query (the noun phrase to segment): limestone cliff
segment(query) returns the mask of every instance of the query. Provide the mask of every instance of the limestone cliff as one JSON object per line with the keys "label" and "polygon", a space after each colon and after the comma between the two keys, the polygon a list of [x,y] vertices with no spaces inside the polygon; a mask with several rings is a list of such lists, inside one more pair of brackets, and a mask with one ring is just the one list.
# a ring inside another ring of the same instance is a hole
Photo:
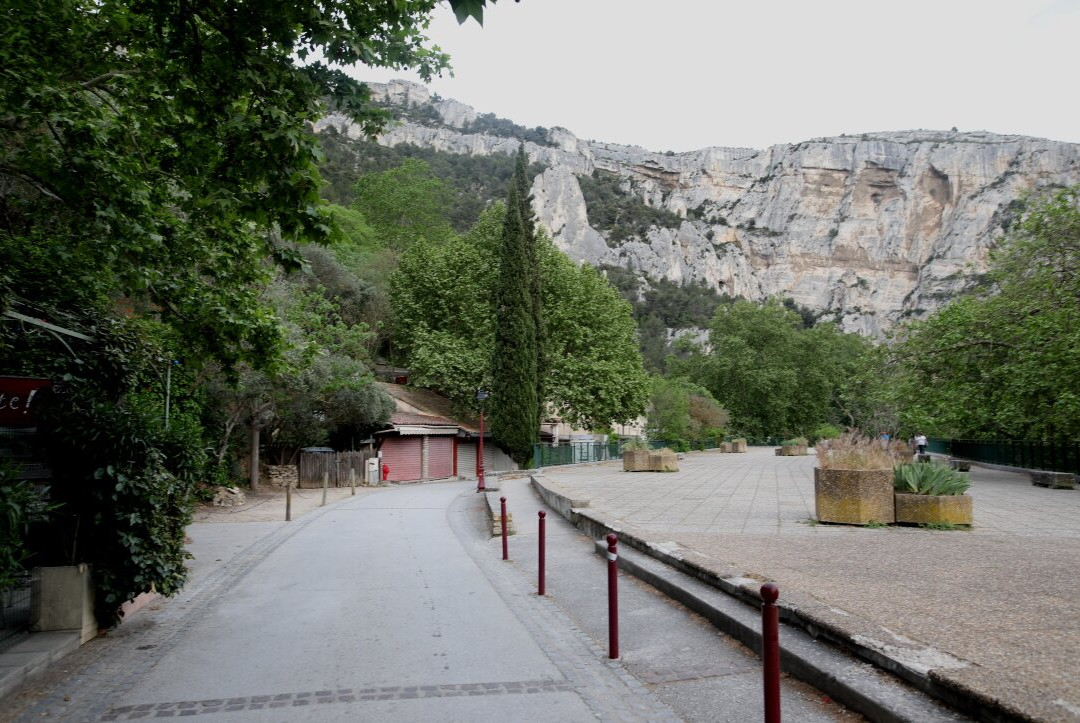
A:
{"label": "limestone cliff", "polygon": [[[547,144],[526,143],[530,160],[543,162],[548,169],[536,178],[532,188],[537,215],[561,248],[574,258],[593,264],[629,265],[647,275],[678,281],[703,280],[729,294],[758,300],[778,294],[839,321],[846,330],[878,335],[904,317],[923,315],[966,288],[985,270],[987,255],[1013,215],[1016,201],[1030,190],[1080,184],[1080,145],[982,132],[913,131],[818,139],[761,150],[717,147],[675,154],[578,139],[563,128],[546,130]],[[516,152],[518,139],[467,131],[479,114],[457,101],[432,99],[424,87],[404,82],[371,85],[376,98],[396,104],[431,104],[444,120],[440,128],[403,122],[387,130],[377,141],[385,145],[409,143],[455,153],[484,154]],[[618,174],[623,192],[682,217],[678,223],[656,226],[620,242],[609,243],[610,235],[591,225],[578,177],[598,171]],[[344,118],[331,116],[320,123],[356,135]]]}

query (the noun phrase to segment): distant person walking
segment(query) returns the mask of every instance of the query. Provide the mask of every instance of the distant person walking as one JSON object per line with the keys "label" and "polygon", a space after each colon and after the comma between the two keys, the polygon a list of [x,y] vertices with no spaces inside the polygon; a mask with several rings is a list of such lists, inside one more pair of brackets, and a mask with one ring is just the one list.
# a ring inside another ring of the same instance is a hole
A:
{"label": "distant person walking", "polygon": [[918,454],[925,454],[927,445],[928,444],[927,439],[924,435],[920,434],[915,437],[915,443],[917,450]]}

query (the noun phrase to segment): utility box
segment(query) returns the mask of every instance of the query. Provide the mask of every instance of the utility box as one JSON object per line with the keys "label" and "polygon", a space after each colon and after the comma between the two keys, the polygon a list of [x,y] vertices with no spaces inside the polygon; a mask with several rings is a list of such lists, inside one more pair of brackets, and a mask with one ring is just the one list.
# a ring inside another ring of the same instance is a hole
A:
{"label": "utility box", "polygon": [[380,483],[379,457],[373,457],[366,460],[366,468],[365,473],[366,484],[374,486]]}

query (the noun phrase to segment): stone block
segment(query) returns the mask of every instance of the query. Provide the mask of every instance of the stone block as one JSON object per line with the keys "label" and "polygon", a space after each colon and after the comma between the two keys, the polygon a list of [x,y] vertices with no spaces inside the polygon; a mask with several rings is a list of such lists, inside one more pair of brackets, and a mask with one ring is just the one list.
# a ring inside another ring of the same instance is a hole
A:
{"label": "stone block", "polygon": [[649,450],[645,449],[639,449],[635,450],[625,450],[623,453],[623,470],[632,472],[637,471],[650,471],[651,469],[649,458],[650,456]]}
{"label": "stone block", "polygon": [[967,495],[924,495],[896,492],[895,497],[895,519],[897,523],[914,524],[936,524],[971,525],[973,521],[973,511],[972,498]]}
{"label": "stone block", "polygon": [[1046,471],[1031,471],[1030,475],[1033,485],[1055,489],[1067,489],[1071,490],[1076,489],[1076,476],[1070,473]]}
{"label": "stone block", "polygon": [[815,468],[815,513],[818,521],[863,525],[871,522],[892,524],[895,520],[895,504],[891,470],[856,470]]}
{"label": "stone block", "polygon": [[95,637],[99,628],[93,611],[94,589],[90,566],[84,564],[79,565],[37,568],[38,581],[33,590],[31,605],[31,629],[37,632],[67,630],[78,631],[81,644]]}
{"label": "stone block", "polygon": [[242,490],[236,487],[228,487],[220,486],[216,488],[213,503],[216,506],[231,507],[244,505],[245,501],[245,496]]}
{"label": "stone block", "polygon": [[668,472],[678,471],[679,468],[677,455],[671,450],[666,449],[649,452],[649,459],[650,465],[653,471]]}

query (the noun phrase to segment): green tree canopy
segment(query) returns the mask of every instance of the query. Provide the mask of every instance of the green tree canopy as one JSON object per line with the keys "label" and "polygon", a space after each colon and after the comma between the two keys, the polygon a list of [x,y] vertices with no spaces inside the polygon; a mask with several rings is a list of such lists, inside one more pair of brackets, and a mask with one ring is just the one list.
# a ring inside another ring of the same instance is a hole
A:
{"label": "green tree canopy", "polygon": [[[490,385],[492,351],[494,347],[494,290],[498,276],[497,252],[506,207],[495,203],[468,234],[445,244],[424,244],[405,251],[391,281],[396,338],[417,383],[449,396],[460,408],[475,409],[475,389]],[[577,266],[551,243],[542,229],[538,233],[547,364],[544,400],[570,423],[590,429],[633,420],[645,412],[647,386],[629,306],[594,268]]]}
{"label": "green tree canopy", "polygon": [[804,434],[823,421],[842,421],[841,394],[845,380],[855,373],[869,342],[858,335],[840,333],[831,323],[806,329],[801,316],[774,299],[761,304],[741,300],[719,307],[710,327],[709,352],[700,351],[681,359],[669,357],[668,366],[675,374],[695,380],[705,386],[731,415],[733,428],[756,436]]}
{"label": "green tree canopy", "polygon": [[911,323],[901,331],[883,372],[894,376],[891,401],[899,407],[902,421],[909,428],[943,436],[1047,440],[1080,438],[1080,287],[1080,187],[1072,187],[1030,199],[1021,218],[991,257],[988,287],[951,302],[928,319]]}

